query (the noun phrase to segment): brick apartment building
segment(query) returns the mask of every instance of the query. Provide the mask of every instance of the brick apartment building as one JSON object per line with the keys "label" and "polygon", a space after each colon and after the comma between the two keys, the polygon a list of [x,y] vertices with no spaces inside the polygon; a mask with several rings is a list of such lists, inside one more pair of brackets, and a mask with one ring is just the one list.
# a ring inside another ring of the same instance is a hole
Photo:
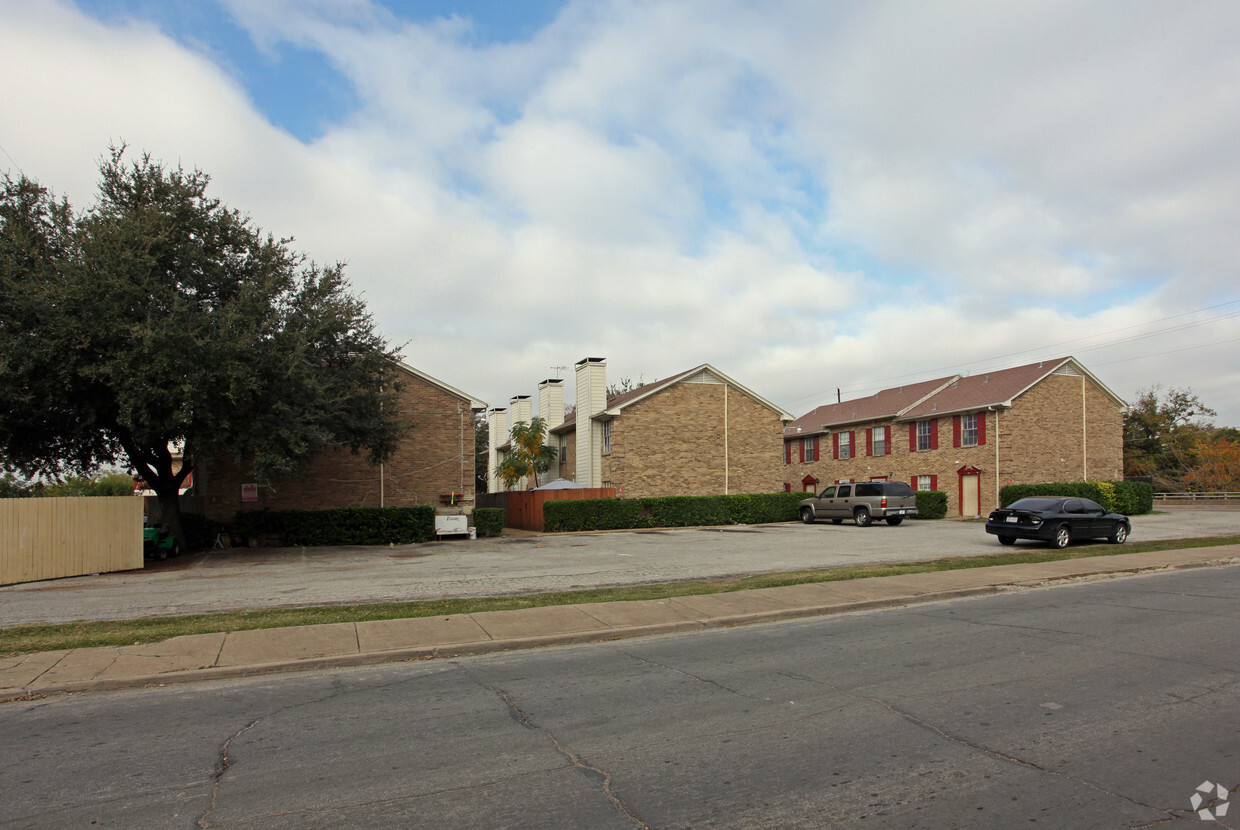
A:
{"label": "brick apartment building", "polygon": [[[605,358],[586,358],[575,364],[576,411],[564,415],[563,379],[545,380],[538,388],[539,411],[548,423],[550,443],[558,449],[558,465],[544,479],[560,477],[588,487],[615,487],[618,496],[633,497],[778,492],[783,484],[780,451],[784,426],[793,416],[707,364],[608,398]],[[532,401],[528,395],[512,398],[509,408],[491,410],[491,492],[502,490],[493,473],[503,457],[511,425],[531,418]]]}
{"label": "brick apartment building", "polygon": [[983,516],[997,507],[999,487],[1008,484],[1079,480],[1120,480],[1123,474],[1123,415],[1128,405],[1072,356],[969,377],[958,375],[883,390],[873,396],[820,407],[793,421],[784,431],[784,487],[790,491],[815,491],[837,481],[903,480],[922,490],[940,490],[948,494],[948,517]]}
{"label": "brick apartment building", "polygon": [[474,504],[474,422],[476,414],[486,409],[486,403],[403,363],[396,364],[402,374],[402,389],[399,395],[399,414],[411,425],[411,431],[384,465],[372,465],[365,454],[356,455],[344,447],[311,459],[303,477],[276,480],[271,487],[257,487],[245,467],[219,460],[199,459],[195,472],[195,507],[214,520],[227,521],[239,510],[272,509],[323,509],[347,507],[434,505],[442,512],[464,512]]}

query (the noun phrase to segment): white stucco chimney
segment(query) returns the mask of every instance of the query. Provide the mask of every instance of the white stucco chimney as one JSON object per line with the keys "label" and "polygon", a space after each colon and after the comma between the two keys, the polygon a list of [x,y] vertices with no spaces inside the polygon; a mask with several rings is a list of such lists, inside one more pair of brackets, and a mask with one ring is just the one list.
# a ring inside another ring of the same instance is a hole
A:
{"label": "white stucco chimney", "polygon": [[502,488],[495,472],[500,460],[498,448],[507,441],[508,433],[508,426],[507,409],[500,407],[489,409],[488,418],[489,446],[487,471],[488,493],[502,492]]}
{"label": "white stucco chimney", "polygon": [[606,358],[592,358],[588,357],[576,363],[576,482],[591,488],[601,487],[602,425],[590,417],[603,411],[606,405]]}

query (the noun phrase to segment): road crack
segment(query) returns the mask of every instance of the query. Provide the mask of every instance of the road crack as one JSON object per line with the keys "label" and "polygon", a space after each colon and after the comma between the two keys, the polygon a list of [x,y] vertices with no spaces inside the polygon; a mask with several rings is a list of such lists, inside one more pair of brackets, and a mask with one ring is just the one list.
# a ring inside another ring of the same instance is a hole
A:
{"label": "road crack", "polygon": [[884,699],[855,693],[830,683],[800,675],[783,674],[792,679],[823,686],[856,701],[878,705],[895,715],[919,727],[930,731],[951,742],[970,750],[1004,762],[1053,776],[1093,790],[1104,795],[1120,799],[1139,807],[1163,813],[1168,819],[1185,816],[1185,811],[1155,806],[1123,794],[1110,791],[1096,783],[1044,767],[1038,764],[968,740],[950,733],[938,726],[898,707]]}
{"label": "road crack", "polygon": [[628,819],[637,827],[650,830],[650,826],[629,810],[613,788],[613,778],[609,772],[588,763],[564,746],[551,731],[533,722],[523,710],[516,704],[505,690],[487,683],[481,683],[482,687],[494,694],[506,705],[512,718],[523,727],[538,732],[547,738],[557,752],[564,756],[573,767],[599,779],[603,793],[616,810]]}

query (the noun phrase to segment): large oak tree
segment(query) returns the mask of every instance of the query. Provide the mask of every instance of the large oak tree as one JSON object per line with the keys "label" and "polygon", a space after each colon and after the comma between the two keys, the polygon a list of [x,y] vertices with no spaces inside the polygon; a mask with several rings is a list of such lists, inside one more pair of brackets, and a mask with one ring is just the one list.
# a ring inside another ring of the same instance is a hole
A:
{"label": "large oak tree", "polygon": [[[314,454],[343,445],[379,461],[388,457],[406,427],[396,418],[394,351],[378,333],[363,301],[352,293],[341,266],[319,267],[291,249],[289,239],[276,239],[206,193],[210,177],[200,171],[169,168],[145,155],[130,161],[122,148],[113,148],[101,161],[97,204],[81,215],[34,180],[5,177],[0,209],[0,456],[25,474],[58,479],[126,460],[157,494],[163,519],[183,541],[178,491],[199,456],[227,458],[250,464],[260,484],[297,472]],[[182,450],[185,464],[174,470],[176,449]]]}

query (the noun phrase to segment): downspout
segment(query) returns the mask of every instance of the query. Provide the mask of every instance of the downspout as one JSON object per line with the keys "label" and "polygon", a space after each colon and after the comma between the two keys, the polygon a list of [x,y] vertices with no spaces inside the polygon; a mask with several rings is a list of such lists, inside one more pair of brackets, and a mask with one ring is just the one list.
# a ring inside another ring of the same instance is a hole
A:
{"label": "downspout", "polygon": [[994,441],[995,462],[994,483],[995,497],[994,501],[996,509],[1001,508],[1000,499],[1000,452],[999,448],[1000,432],[1000,407],[994,407],[995,418]]}
{"label": "downspout", "polygon": [[1083,481],[1088,481],[1087,442],[1087,418],[1086,379],[1083,374],[1081,377],[1082,399],[1082,463]]}
{"label": "downspout", "polygon": [[725,486],[724,493],[726,495],[730,494],[729,487],[729,438],[728,407],[728,384],[724,383],[724,482]]}
{"label": "downspout", "polygon": [[385,506],[384,477],[385,464],[380,461],[380,508],[386,507]]}

